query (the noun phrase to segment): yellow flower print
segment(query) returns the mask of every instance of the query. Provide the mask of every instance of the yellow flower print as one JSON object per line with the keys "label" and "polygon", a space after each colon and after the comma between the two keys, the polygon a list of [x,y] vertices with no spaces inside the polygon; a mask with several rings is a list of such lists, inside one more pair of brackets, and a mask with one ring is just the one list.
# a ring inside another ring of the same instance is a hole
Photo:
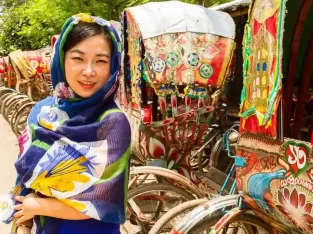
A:
{"label": "yellow flower print", "polygon": [[[47,196],[53,196],[51,190],[55,190],[61,192],[70,192],[74,190],[75,186],[74,182],[84,183],[88,183],[90,180],[90,178],[82,173],[87,171],[87,167],[81,165],[89,160],[85,156],[81,156],[75,159],[72,158],[67,160],[61,161],[57,164],[50,170],[48,170],[49,167],[45,170],[31,183],[30,187],[36,191],[40,191],[43,194]],[[52,160],[51,164],[54,162]]]}
{"label": "yellow flower print", "polygon": [[63,202],[69,206],[77,210],[82,212],[86,210],[86,206],[85,204],[81,202],[76,200],[66,199],[59,199]]}

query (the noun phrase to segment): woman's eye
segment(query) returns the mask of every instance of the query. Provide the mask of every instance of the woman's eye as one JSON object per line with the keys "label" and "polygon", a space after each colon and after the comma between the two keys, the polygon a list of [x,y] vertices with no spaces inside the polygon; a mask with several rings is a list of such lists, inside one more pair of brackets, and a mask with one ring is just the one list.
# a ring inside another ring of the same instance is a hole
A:
{"label": "woman's eye", "polygon": [[74,57],[71,59],[79,61],[83,61],[83,59],[79,57]]}
{"label": "woman's eye", "polygon": [[107,61],[103,60],[98,60],[97,63],[109,63]]}

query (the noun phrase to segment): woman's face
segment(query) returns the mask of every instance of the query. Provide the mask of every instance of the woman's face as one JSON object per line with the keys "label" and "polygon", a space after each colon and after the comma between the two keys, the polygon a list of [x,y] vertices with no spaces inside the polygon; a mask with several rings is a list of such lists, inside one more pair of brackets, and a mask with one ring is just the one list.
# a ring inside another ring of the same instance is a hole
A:
{"label": "woman's face", "polygon": [[87,40],[82,41],[76,45],[65,54],[65,73],[66,79],[71,89],[78,95],[84,98],[88,98],[98,91],[99,89],[103,87],[110,77],[111,75],[110,67],[111,57],[111,48],[109,39],[102,35],[97,35],[86,39]]}

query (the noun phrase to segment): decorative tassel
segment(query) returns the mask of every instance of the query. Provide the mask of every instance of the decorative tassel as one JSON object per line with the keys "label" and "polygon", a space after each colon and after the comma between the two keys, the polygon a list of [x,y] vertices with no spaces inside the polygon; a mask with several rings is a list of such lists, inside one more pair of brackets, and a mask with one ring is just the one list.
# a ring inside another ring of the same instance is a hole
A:
{"label": "decorative tassel", "polygon": [[177,105],[177,96],[176,94],[172,94],[171,97],[172,114],[173,117],[177,115],[178,114]]}
{"label": "decorative tassel", "polygon": [[166,109],[167,109],[166,102],[166,98],[163,96],[159,96],[159,101],[160,111],[162,115],[162,116],[166,117],[167,116]]}
{"label": "decorative tassel", "polygon": [[191,108],[191,98],[190,97],[186,95],[185,98],[186,112],[189,112]]}

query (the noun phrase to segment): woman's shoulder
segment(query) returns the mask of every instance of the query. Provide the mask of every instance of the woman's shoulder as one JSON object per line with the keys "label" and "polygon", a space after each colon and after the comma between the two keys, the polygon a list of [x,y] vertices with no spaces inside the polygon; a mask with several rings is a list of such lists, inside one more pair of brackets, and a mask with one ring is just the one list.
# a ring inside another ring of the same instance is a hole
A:
{"label": "woman's shoulder", "polygon": [[97,121],[97,122],[101,123],[102,126],[109,130],[109,129],[114,131],[121,130],[125,135],[128,131],[130,134],[131,130],[130,123],[128,119],[127,115],[122,109],[117,106],[115,106],[113,107],[108,109],[103,112],[99,117]]}
{"label": "woman's shoulder", "polygon": [[55,102],[55,98],[51,96],[48,96],[48,97],[42,100],[41,100],[35,104],[33,108],[32,107],[32,112],[36,112],[37,110],[41,111],[39,110],[44,106],[52,106]]}
{"label": "woman's shoulder", "polygon": [[36,103],[33,107],[29,115],[29,120],[30,122],[37,121],[37,116],[40,112],[42,107],[45,106],[52,106],[55,102],[55,98],[51,96],[48,97]]}
{"label": "woman's shoulder", "polygon": [[121,108],[116,105],[114,105],[107,109],[101,114],[97,120],[99,122],[109,119],[113,120],[116,119],[116,121],[127,121],[128,123],[128,119],[126,114]]}

